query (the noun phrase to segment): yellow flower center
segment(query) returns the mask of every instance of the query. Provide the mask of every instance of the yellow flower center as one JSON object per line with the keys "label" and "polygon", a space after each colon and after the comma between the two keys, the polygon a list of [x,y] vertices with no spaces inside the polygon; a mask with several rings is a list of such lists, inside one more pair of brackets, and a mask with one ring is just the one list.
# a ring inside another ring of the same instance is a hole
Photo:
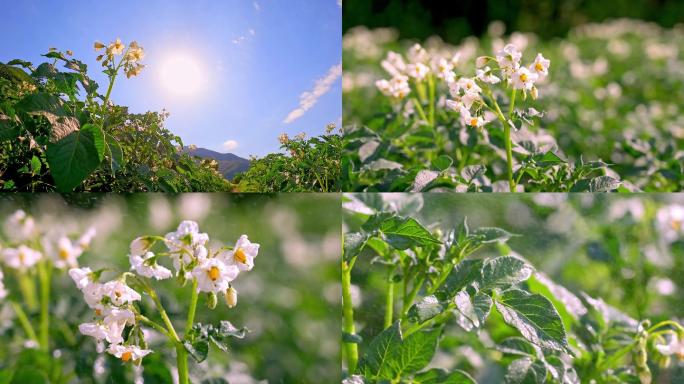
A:
{"label": "yellow flower center", "polygon": [[63,248],[59,250],[59,257],[63,260],[67,260],[69,257],[69,252],[65,249]]}
{"label": "yellow flower center", "polygon": [[520,81],[525,82],[526,82],[528,77],[527,76],[525,73],[521,73],[523,74],[520,74],[519,79],[520,77]]}
{"label": "yellow flower center", "polygon": [[18,255],[19,260],[22,265],[25,261],[25,257],[26,257],[24,252],[22,251],[20,251]]}
{"label": "yellow flower center", "polygon": [[235,260],[243,264],[246,264],[247,260],[247,258],[242,248],[238,248],[234,253],[234,256]]}
{"label": "yellow flower center", "polygon": [[214,266],[212,266],[207,272],[209,277],[212,281],[216,281],[219,277],[220,272],[218,267]]}
{"label": "yellow flower center", "polygon": [[97,316],[101,316],[102,315],[102,311],[99,309],[95,309],[95,313]]}
{"label": "yellow flower center", "polygon": [[541,63],[537,62],[535,65],[535,70],[538,72],[542,72],[544,68],[543,67]]}
{"label": "yellow flower center", "polygon": [[120,298],[122,296],[122,292],[118,291],[115,291],[114,293],[117,298]]}
{"label": "yellow flower center", "polygon": [[680,220],[672,220],[670,224],[672,229],[676,231],[677,231],[681,230],[682,226],[682,221]]}
{"label": "yellow flower center", "polygon": [[478,119],[476,118],[472,118],[470,121],[470,125],[474,127],[476,127],[478,124]]}
{"label": "yellow flower center", "polygon": [[132,352],[128,351],[125,351],[121,356],[121,360],[125,362],[129,361],[130,360],[132,356]]}

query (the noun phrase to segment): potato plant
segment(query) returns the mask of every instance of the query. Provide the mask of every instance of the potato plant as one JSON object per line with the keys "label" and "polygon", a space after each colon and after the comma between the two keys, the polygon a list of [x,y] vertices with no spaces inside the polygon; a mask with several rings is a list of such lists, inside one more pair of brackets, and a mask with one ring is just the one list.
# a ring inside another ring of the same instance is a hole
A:
{"label": "potato plant", "polygon": [[252,158],[250,167],[246,172],[236,175],[232,182],[236,191],[248,192],[335,192],[340,190],[340,175],[341,137],[336,131],[335,124],[329,124],[324,135],[314,137],[307,139],[303,133],[291,138],[287,134],[283,134],[279,137],[281,148],[285,153],[273,153],[261,158]]}
{"label": "potato plant", "polygon": [[[415,218],[422,204],[421,196],[359,195],[346,195],[344,250],[342,263],[344,383],[475,383],[478,376],[485,382],[496,380],[494,376],[487,379],[471,366],[483,366],[483,359],[490,359],[504,369],[503,379],[508,383],[579,383],[658,382],[658,375],[665,380],[673,358],[684,358],[684,328],[674,317],[653,321],[647,316],[635,319],[601,299],[556,283],[507,244],[516,235],[497,227],[470,228],[466,218],[460,218],[460,225],[445,228],[438,222],[420,222]],[[681,212],[675,207],[664,207],[655,225],[665,225],[671,236],[681,237]],[[374,313],[358,313],[354,307],[363,299],[381,303]],[[447,369],[439,365],[440,356],[455,354],[450,360],[471,362]],[[353,283],[361,277],[365,281],[374,281],[371,292]],[[369,326],[360,332],[356,329],[359,323]]]}
{"label": "potato plant", "polygon": [[228,184],[210,164],[192,158],[181,151],[183,144],[180,138],[163,127],[167,112],[129,113],[127,107],[115,105],[111,99],[111,93],[117,81],[139,75],[144,68],[144,49],[136,42],[125,45],[118,39],[106,45],[98,42],[93,45],[109,82],[104,90],[89,76],[87,65],[72,57],[74,52],[52,49],[44,55],[49,60],[37,66],[19,59],[0,64],[0,188],[6,191],[116,191],[123,192],[146,191],[164,191],[168,192],[229,190]]}
{"label": "potato plant", "polygon": [[503,26],[495,23],[485,35],[447,43],[434,36],[418,46],[415,41],[399,40],[392,29],[368,30],[361,26],[349,30],[344,38],[343,51],[345,68],[344,101],[345,136],[342,174],[346,191],[510,191],[514,188],[519,191],[678,191],[682,189],[682,137],[679,114],[681,101],[672,90],[681,89],[681,28],[669,30],[635,20],[618,20],[577,27],[564,40],[543,42],[535,34],[514,32],[508,36],[503,35]]}

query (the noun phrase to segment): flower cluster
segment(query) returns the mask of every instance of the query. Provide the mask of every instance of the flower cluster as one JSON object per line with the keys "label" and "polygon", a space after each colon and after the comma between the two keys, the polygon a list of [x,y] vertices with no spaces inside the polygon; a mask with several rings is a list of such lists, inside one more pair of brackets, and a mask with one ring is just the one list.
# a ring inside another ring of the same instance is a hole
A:
{"label": "flower cluster", "polygon": [[[93,43],[96,51],[105,50],[104,53],[97,56],[97,61],[102,61],[102,66],[117,73],[120,68],[123,68],[127,78],[133,77],[139,75],[142,70],[145,66],[141,62],[145,56],[144,48],[135,41],[131,42],[127,48],[118,37],[116,40],[108,45],[98,42]],[[122,56],[121,60],[117,63],[115,63],[116,56]]]}
{"label": "flower cluster", "polygon": [[0,254],[5,265],[15,270],[25,272],[43,260],[49,260],[54,267],[61,269],[72,268],[78,266],[77,260],[89,246],[96,233],[94,228],[90,228],[78,236],[70,236],[59,231],[53,231],[41,232],[32,217],[28,215],[22,210],[18,210],[5,221],[5,231],[11,242],[11,246],[3,249]]}
{"label": "flower cluster", "polygon": [[657,225],[666,242],[671,243],[679,239],[684,239],[684,206],[680,205],[670,205],[662,208],[657,212]]}
{"label": "flower cluster", "polygon": [[[135,303],[143,297],[136,289],[140,289],[154,299],[163,318],[165,315],[153,289],[147,279],[162,280],[171,278],[174,274],[172,270],[159,264],[159,259],[168,257],[178,278],[183,284],[189,281],[196,287],[195,295],[201,292],[207,292],[210,309],[215,307],[217,294],[224,295],[227,306],[233,308],[237,303],[237,292],[231,283],[243,271],[252,270],[259,248],[259,244],[251,243],[246,235],[242,235],[237,241],[234,247],[225,246],[215,250],[209,249],[209,235],[200,232],[198,224],[192,221],[182,221],[174,232],[167,233],[164,237],[158,236],[142,236],[134,239],[130,244],[128,256],[132,272],[127,272],[110,281],[100,283],[100,276],[103,271],[93,271],[89,268],[74,268],[68,272],[81,291],[88,306],[94,310],[95,318],[93,322],[81,324],[79,330],[85,335],[93,337],[97,340],[99,353],[103,351],[107,342],[106,351],[124,361],[132,361],[139,363],[140,359],[153,351],[148,349],[140,325],[140,319],[149,324],[150,320],[142,316]],[[153,249],[156,243],[163,243],[166,249],[155,253]],[[128,337],[124,339],[124,330],[130,326],[130,331],[125,333]],[[169,334],[175,334],[170,325]],[[132,282],[130,287],[128,281]]]}
{"label": "flower cluster", "polygon": [[[481,56],[476,59],[476,74],[472,77],[459,76],[454,70],[462,57],[458,52],[449,58],[439,55],[432,55],[418,43],[409,48],[406,62],[401,54],[390,51],[381,64],[384,70],[392,76],[389,80],[384,78],[375,82],[376,86],[381,93],[396,100],[404,99],[412,92],[411,83],[419,96],[408,108],[421,107],[417,100],[423,101],[428,98],[425,87],[429,88],[431,103],[434,103],[435,80],[440,80],[446,84],[450,97],[444,104],[450,110],[459,112],[463,124],[475,127],[481,127],[486,123],[485,110],[500,114],[500,110],[492,96],[490,86],[502,83],[516,91],[521,90],[526,98],[528,91],[534,100],[538,97],[538,90],[535,84],[546,79],[550,63],[540,52],[532,63],[527,66],[521,65],[522,53],[514,44],[508,44],[496,53],[495,57]],[[483,94],[492,99],[489,103],[484,100]],[[423,120],[428,120],[425,114],[420,111]],[[488,65],[491,61],[493,68]]]}

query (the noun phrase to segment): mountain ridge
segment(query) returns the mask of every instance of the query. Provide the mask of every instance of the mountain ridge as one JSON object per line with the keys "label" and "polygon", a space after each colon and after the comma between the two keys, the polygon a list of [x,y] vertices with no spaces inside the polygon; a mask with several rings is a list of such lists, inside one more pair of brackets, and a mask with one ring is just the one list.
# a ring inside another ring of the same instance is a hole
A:
{"label": "mountain ridge", "polygon": [[202,158],[216,160],[218,163],[219,171],[227,180],[231,180],[236,174],[246,171],[250,165],[250,161],[231,153],[223,153],[200,147],[193,148],[185,147],[184,152],[192,156],[196,156]]}

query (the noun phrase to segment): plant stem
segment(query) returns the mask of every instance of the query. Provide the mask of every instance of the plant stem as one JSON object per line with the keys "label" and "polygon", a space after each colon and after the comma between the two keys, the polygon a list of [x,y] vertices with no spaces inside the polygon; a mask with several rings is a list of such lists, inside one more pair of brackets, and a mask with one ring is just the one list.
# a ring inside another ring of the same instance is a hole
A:
{"label": "plant stem", "polygon": [[393,321],[394,294],[394,285],[393,276],[394,268],[390,268],[388,271],[388,275],[386,297],[386,302],[384,322],[384,327],[385,329],[391,326]]}
{"label": "plant stem", "polygon": [[171,334],[162,326],[144,316],[140,315],[138,315],[137,319],[148,325],[152,327],[164,335],[168,338],[172,338]]}
{"label": "plant stem", "polygon": [[36,298],[35,288],[34,281],[29,276],[24,273],[20,272],[18,276],[19,287],[23,298],[30,312],[36,310],[38,306],[38,302]]}
{"label": "plant stem", "polygon": [[181,342],[176,343],[177,363],[178,372],[179,384],[187,384],[189,383],[188,355],[186,350]]}
{"label": "plant stem", "polygon": [[171,340],[173,341],[176,346],[178,375],[179,379],[179,384],[189,384],[188,375],[188,355],[182,342],[175,330],[171,321],[161,303],[154,289],[149,289],[148,293],[154,302],[167,329]]}
{"label": "plant stem", "polygon": [[422,120],[429,124],[430,123],[424,111],[420,102],[417,98],[414,97],[412,98],[415,109],[417,110]]}
{"label": "plant stem", "polygon": [[[349,263],[342,261],[342,293],[343,315],[343,331],[348,334],[355,334],[355,328],[353,314],[353,308],[351,296],[351,272],[354,259]],[[346,342],[345,341],[344,346],[346,353],[348,374],[354,374],[358,360],[358,347],[356,343]]]}
{"label": "plant stem", "polygon": [[18,319],[28,338],[33,341],[38,342],[38,338],[26,314],[19,304],[13,301],[9,301]]}
{"label": "plant stem", "polygon": [[435,119],[435,83],[434,78],[432,74],[428,77],[429,99],[429,110],[430,124],[434,129]]}
{"label": "plant stem", "polygon": [[451,316],[451,309],[453,309],[454,305],[450,304],[445,311],[430,320],[420,323],[414,325],[406,330],[403,334],[404,339],[410,335],[426,327],[431,325],[438,324],[447,319]]}
{"label": "plant stem", "polygon": [[198,284],[197,279],[193,279],[192,289],[192,293],[189,311],[187,320],[184,334],[187,335],[192,328],[194,323],[194,319],[199,295],[198,288]]}
{"label": "plant stem", "polygon": [[415,284],[407,296],[404,297],[402,311],[402,318],[406,317],[407,313],[414,301],[416,296],[423,285],[425,278],[423,275]]}
{"label": "plant stem", "polygon": [[38,265],[38,269],[40,284],[40,300],[41,304],[40,317],[40,329],[39,327],[40,338],[39,342],[40,346],[43,351],[49,351],[49,314],[50,294],[50,290],[52,266],[48,260],[47,262],[42,262]]}
{"label": "plant stem", "polygon": [[[487,94],[490,98],[495,108],[495,112],[502,124],[504,129],[504,138],[506,153],[507,166],[507,170],[509,185],[510,192],[515,192],[516,185],[513,176],[512,144],[511,141],[511,130],[510,125],[505,117],[502,112],[496,100],[492,94],[490,90]],[[514,90],[513,92],[510,113],[512,113],[514,104],[516,91]]]}

